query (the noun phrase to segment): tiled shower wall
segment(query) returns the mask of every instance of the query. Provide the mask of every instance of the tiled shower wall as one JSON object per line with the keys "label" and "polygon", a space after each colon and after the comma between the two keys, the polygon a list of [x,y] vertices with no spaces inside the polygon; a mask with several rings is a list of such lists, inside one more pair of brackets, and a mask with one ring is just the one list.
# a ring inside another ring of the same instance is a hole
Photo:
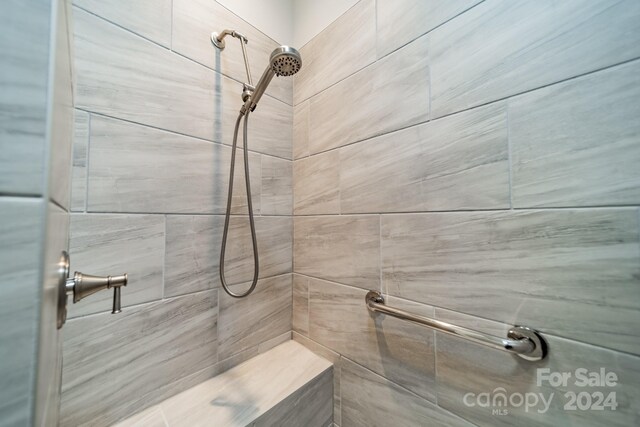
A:
{"label": "tiled shower wall", "polygon": [[[335,422],[341,426],[416,425],[633,425],[639,423],[640,345],[640,255],[639,232],[640,172],[640,4],[636,1],[480,1],[362,0],[301,49],[305,65],[294,81],[294,300],[293,317],[294,337],[337,363]],[[364,297],[369,288],[384,292],[388,304],[424,315],[503,336],[510,325],[523,324],[539,329],[549,341],[549,358],[536,364],[382,315],[372,317],[365,308]],[[617,411],[564,411],[565,392],[577,387],[536,387],[536,367],[569,373],[580,367],[595,371],[603,367],[619,376],[617,387],[587,390],[617,393]],[[555,396],[546,414],[513,406],[507,415],[493,415],[492,408],[464,405],[465,393],[491,393],[500,386],[510,393],[537,392]]]}
{"label": "tiled shower wall", "polygon": [[[290,337],[291,325],[292,218],[292,79],[275,79],[248,123],[252,188],[261,262],[261,279],[255,293],[243,301],[230,298],[221,290],[218,275],[218,259],[226,199],[233,127],[241,104],[241,81],[246,80],[239,42],[229,36],[224,52],[213,49],[208,34],[228,28],[235,29],[249,37],[248,50],[255,80],[278,44],[215,2],[209,0],[113,1],[75,0],[73,8],[75,34],[76,114],[72,184],[70,246],[72,269],[98,275],[129,273],[129,285],[122,290],[123,313],[110,315],[112,293],[103,291],[71,307],[64,334],[64,360],[61,426],[108,425],[249,358]],[[239,292],[253,276],[244,189],[242,159],[239,149],[232,222],[227,255],[227,277]]]}

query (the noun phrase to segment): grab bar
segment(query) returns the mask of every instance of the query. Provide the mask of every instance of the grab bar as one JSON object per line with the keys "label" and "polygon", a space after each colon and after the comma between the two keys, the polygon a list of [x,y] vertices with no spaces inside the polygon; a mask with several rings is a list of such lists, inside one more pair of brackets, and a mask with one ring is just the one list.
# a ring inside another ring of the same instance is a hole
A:
{"label": "grab bar", "polygon": [[538,361],[544,359],[547,353],[547,344],[543,337],[536,331],[525,326],[515,326],[508,331],[507,338],[502,338],[427,317],[410,313],[401,309],[386,305],[383,297],[378,291],[369,291],[365,298],[366,305],[371,312],[380,312],[404,320],[423,325],[444,333],[460,337],[485,346],[511,353],[530,361]]}

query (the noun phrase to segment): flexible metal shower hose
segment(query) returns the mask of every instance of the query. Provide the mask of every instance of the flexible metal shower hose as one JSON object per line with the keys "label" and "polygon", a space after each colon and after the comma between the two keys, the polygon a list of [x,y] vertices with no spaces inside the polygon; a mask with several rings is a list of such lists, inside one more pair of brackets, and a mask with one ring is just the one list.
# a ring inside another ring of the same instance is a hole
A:
{"label": "flexible metal shower hose", "polygon": [[247,297],[255,288],[258,280],[259,270],[259,259],[253,212],[250,183],[250,178],[248,156],[248,135],[247,137],[249,111],[247,111],[245,117],[243,128],[243,140],[244,170],[249,218],[253,249],[254,259],[254,274],[251,286],[246,292],[238,294],[231,291],[225,279],[224,270],[225,255],[228,231],[230,219],[233,189],[236,150],[239,125],[244,114],[240,113],[235,125],[232,149],[230,171],[229,185],[224,227],[222,239],[219,268],[221,283],[224,290],[231,296],[237,298]]}

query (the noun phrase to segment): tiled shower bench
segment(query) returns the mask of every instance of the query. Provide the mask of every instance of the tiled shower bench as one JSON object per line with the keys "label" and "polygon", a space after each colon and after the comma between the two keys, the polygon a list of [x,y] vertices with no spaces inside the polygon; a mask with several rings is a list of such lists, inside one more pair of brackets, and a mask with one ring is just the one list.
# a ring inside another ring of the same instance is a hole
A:
{"label": "tiled shower bench", "polygon": [[256,426],[324,427],[332,425],[333,411],[333,365],[294,341],[288,341],[233,368],[145,410],[113,427],[225,427]]}

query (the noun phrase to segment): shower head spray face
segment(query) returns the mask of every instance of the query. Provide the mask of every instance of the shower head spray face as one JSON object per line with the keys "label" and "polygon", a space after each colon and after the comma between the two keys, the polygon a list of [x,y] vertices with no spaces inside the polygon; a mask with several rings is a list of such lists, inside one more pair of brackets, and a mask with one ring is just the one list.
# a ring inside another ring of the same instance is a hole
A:
{"label": "shower head spray face", "polygon": [[252,111],[256,108],[258,102],[264,93],[274,75],[281,76],[291,76],[297,73],[302,68],[302,61],[300,53],[294,48],[287,46],[280,46],[273,51],[271,55],[269,64],[256,86],[250,99],[245,102],[242,112],[248,109]]}
{"label": "shower head spray face", "polygon": [[282,46],[273,51],[270,58],[271,68],[277,76],[291,76],[295,74],[300,70],[302,63],[300,54],[296,49],[286,46]]}

